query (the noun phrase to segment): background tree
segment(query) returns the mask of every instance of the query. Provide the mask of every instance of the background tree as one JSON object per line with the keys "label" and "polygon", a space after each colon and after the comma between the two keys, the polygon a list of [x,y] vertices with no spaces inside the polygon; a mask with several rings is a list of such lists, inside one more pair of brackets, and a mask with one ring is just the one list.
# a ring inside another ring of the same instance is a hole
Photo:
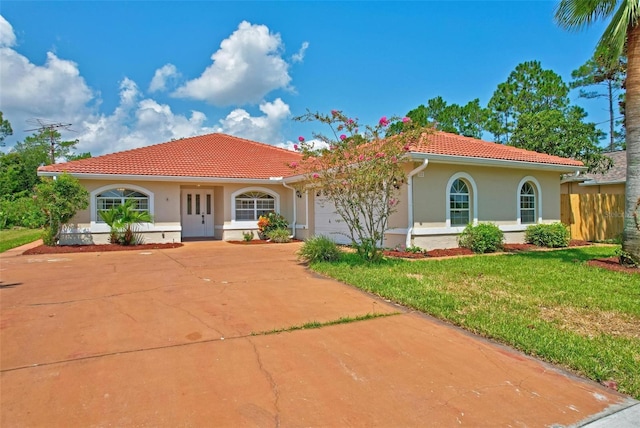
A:
{"label": "background tree", "polygon": [[606,61],[610,64],[615,64],[626,51],[628,62],[626,86],[625,113],[626,146],[627,162],[625,222],[623,236],[621,262],[640,264],[640,98],[640,5],[638,0],[624,0],[620,1],[602,0],[585,1],[581,0],[561,0],[556,10],[555,19],[558,24],[569,29],[581,29],[601,19],[611,19],[598,45],[598,49],[608,54]]}
{"label": "background tree", "polygon": [[337,213],[347,226],[350,238],[360,256],[367,260],[378,260],[381,256],[381,248],[390,217],[396,211],[399,201],[399,190],[405,178],[402,164],[411,142],[417,140],[425,129],[407,118],[398,122],[403,124],[402,133],[385,138],[386,130],[393,118],[382,117],[375,127],[361,127],[356,120],[349,118],[341,112],[333,110],[330,115],[308,112],[295,120],[318,122],[329,127],[331,135],[314,134],[315,138],[325,143],[329,148],[317,149],[303,137],[299,138],[303,159],[301,163],[294,163],[290,166],[298,173],[305,174],[307,190],[320,192],[326,199],[334,204]]}
{"label": "background tree", "polygon": [[43,235],[43,240],[46,245],[56,245],[59,239],[62,227],[70,221],[78,211],[87,208],[89,204],[89,192],[81,185],[77,179],[65,173],[53,179],[44,179],[37,185],[35,194],[38,205],[47,218],[45,231]]}
{"label": "background tree", "polygon": [[597,145],[604,134],[592,123],[586,123],[582,120],[587,115],[581,107],[573,106],[565,112],[558,110],[544,110],[534,113],[526,113],[521,115],[511,138],[511,145],[525,149],[562,157],[578,159],[590,167],[590,172],[603,172],[611,167],[611,159],[601,154],[601,148]]}
{"label": "background tree", "polygon": [[560,76],[551,70],[544,70],[539,61],[530,61],[519,64],[510,74],[507,80],[499,85],[489,102],[488,107],[491,112],[487,128],[494,136],[496,143],[509,144],[511,140],[511,135],[517,126],[519,117],[523,114],[539,112],[545,110],[564,110],[569,104],[569,89]]}
{"label": "background tree", "polygon": [[[408,112],[406,116],[412,119],[413,123],[424,127],[431,126],[438,130],[475,138],[481,138],[486,126],[489,115],[488,110],[480,106],[479,99],[475,99],[462,106],[455,104],[448,104],[442,97],[438,96],[427,101],[427,106],[421,105],[415,109]],[[387,135],[395,135],[402,131],[404,124],[401,122],[394,122],[389,128]]]}
{"label": "background tree", "polygon": [[616,110],[615,105],[617,100],[623,101],[623,88],[626,77],[627,62],[626,57],[622,56],[612,65],[607,59],[609,55],[600,48],[587,62],[571,73],[574,80],[570,83],[572,88],[596,87],[596,89],[588,91],[584,89],[580,89],[579,96],[587,99],[600,98],[604,98],[607,102],[609,117],[609,151],[613,151],[620,145],[621,133],[616,131],[616,124],[620,123],[616,117]]}
{"label": "background tree", "polygon": [[5,143],[4,142],[5,138],[13,134],[13,131],[11,125],[9,121],[4,119],[3,117],[3,113],[4,112],[0,111],[0,147],[4,147]]}

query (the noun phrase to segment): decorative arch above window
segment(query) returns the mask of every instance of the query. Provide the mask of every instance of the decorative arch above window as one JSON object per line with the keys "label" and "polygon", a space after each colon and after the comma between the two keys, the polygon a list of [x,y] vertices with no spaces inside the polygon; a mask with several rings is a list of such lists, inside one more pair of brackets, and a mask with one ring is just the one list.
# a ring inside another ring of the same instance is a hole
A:
{"label": "decorative arch above window", "polygon": [[446,197],[446,227],[464,227],[470,223],[476,224],[478,220],[477,217],[477,188],[474,180],[468,173],[460,172],[453,175],[449,180],[447,184]]}
{"label": "decorative arch above window", "polygon": [[542,222],[541,194],[541,187],[537,180],[534,177],[528,176],[522,179],[518,185],[517,196],[517,220],[518,224],[534,224]]}
{"label": "decorative arch above window", "polygon": [[258,221],[259,217],[270,212],[277,212],[279,209],[279,195],[267,189],[261,188],[246,188],[232,193],[232,221],[245,222],[254,222]]}
{"label": "decorative arch above window", "polygon": [[102,187],[91,192],[91,222],[103,223],[103,221],[97,212],[107,210],[123,204],[128,200],[134,200],[136,204],[135,210],[140,211],[148,211],[153,217],[153,193],[139,186],[128,184],[116,184]]}

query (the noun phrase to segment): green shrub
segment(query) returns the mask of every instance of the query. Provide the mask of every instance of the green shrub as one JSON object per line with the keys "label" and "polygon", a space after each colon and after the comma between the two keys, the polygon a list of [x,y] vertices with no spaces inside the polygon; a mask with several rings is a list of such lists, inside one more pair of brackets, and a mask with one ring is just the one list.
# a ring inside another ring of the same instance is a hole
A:
{"label": "green shrub", "polygon": [[555,223],[551,224],[540,224],[528,226],[525,232],[525,241],[528,243],[543,247],[555,248],[560,247],[567,247],[570,240],[570,234],[568,228],[561,223]]}
{"label": "green shrub", "polygon": [[336,261],[340,259],[342,252],[335,242],[329,238],[321,235],[317,235],[310,238],[306,241],[298,253],[299,258],[304,261],[312,263],[318,261]]}
{"label": "green shrub", "polygon": [[288,222],[285,217],[278,213],[274,212],[271,212],[259,217],[258,223],[259,235],[261,239],[267,239],[269,231],[280,229],[288,229]]}
{"label": "green shrub", "polygon": [[467,226],[459,237],[459,246],[470,249],[476,253],[486,253],[493,252],[503,249],[504,235],[497,225],[490,223],[482,223],[474,226],[470,224]]}
{"label": "green shrub", "polygon": [[242,231],[243,240],[246,242],[252,241],[254,237],[254,233],[253,231],[245,232],[247,231],[243,232]]}
{"label": "green shrub", "polygon": [[45,223],[47,219],[34,200],[30,195],[18,198],[12,199],[4,199],[0,200],[0,228],[5,229],[17,226],[34,229],[42,227]]}
{"label": "green shrub", "polygon": [[267,238],[272,241],[278,243],[286,243],[291,242],[291,238],[290,233],[288,229],[275,229],[268,232],[267,233]]}
{"label": "green shrub", "polygon": [[58,243],[57,242],[56,236],[58,231],[51,227],[46,227],[43,232],[42,235],[43,244],[49,246],[54,246]]}

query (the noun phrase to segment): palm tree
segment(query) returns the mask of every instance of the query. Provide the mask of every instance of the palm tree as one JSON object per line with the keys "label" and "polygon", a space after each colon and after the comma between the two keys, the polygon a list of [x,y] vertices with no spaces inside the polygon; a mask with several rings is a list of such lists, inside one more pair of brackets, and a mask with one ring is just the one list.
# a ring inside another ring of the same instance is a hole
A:
{"label": "palm tree", "polygon": [[557,7],[555,15],[556,22],[561,26],[570,29],[581,29],[590,25],[597,20],[610,18],[610,22],[598,44],[598,49],[602,49],[611,53],[609,60],[613,65],[624,52],[626,47],[627,60],[626,101],[625,121],[627,157],[626,202],[621,262],[640,265],[640,0],[561,0]]}
{"label": "palm tree", "polygon": [[144,223],[153,221],[151,214],[147,211],[141,211],[137,210],[137,201],[129,199],[122,204],[105,211],[99,211],[99,216],[111,227],[110,240],[111,243],[119,243],[126,245],[138,244],[142,242],[142,239],[136,231],[136,226]]}

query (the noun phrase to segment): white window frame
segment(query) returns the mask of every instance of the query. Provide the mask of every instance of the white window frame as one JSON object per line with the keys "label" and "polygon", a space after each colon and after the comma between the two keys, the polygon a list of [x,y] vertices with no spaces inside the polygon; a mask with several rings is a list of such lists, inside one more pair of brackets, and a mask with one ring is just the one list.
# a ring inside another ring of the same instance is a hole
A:
{"label": "white window frame", "polygon": [[474,225],[478,224],[478,213],[477,215],[478,207],[478,197],[477,186],[474,179],[468,173],[462,172],[458,172],[451,176],[447,183],[445,204],[446,208],[446,228],[456,232],[461,232],[467,226],[451,226],[451,207],[450,203],[451,187],[455,180],[461,179],[466,182],[467,186],[471,193],[470,198],[471,205],[470,210],[470,220]]}
{"label": "white window frame", "polygon": [[[520,180],[516,189],[517,225],[523,225],[538,224],[542,223],[542,194],[541,185],[535,177],[531,176],[526,176]],[[521,219],[521,192],[522,188],[526,183],[530,183],[533,188],[535,197],[534,201],[535,213],[535,217],[536,219],[534,223],[523,223]]]}
{"label": "white window frame", "polygon": [[[154,193],[143,187],[132,184],[124,183],[119,183],[115,184],[109,184],[96,189],[90,192],[90,206],[91,232],[107,232],[110,230],[109,226],[98,218],[97,209],[97,196],[106,191],[116,189],[120,189],[122,188],[136,191],[146,195],[148,198],[148,210],[152,217],[154,217]],[[146,223],[141,226],[143,230],[149,228],[144,225],[151,225],[151,223]]]}
{"label": "white window frame", "polygon": [[257,227],[257,220],[236,220],[236,197],[244,193],[259,192],[267,194],[274,198],[274,211],[280,213],[280,195],[276,192],[270,189],[261,187],[247,187],[238,190],[232,193],[230,202],[231,210],[232,224],[236,227],[240,227],[253,228]]}

